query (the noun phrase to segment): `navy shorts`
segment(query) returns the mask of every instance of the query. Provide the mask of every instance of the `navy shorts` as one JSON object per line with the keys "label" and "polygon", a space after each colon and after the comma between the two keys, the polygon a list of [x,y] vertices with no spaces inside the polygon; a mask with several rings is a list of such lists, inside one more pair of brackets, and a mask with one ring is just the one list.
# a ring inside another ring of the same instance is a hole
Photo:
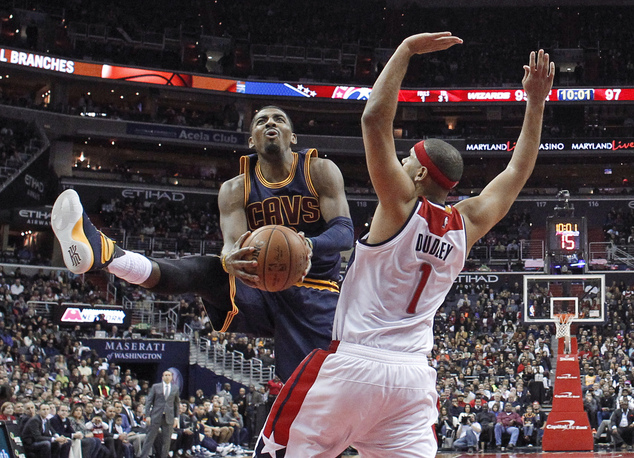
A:
{"label": "navy shorts", "polygon": [[282,380],[287,380],[306,355],[315,349],[327,349],[332,339],[332,329],[336,305],[339,295],[339,288],[336,282],[328,280],[305,279],[302,283],[280,292],[267,292],[248,287],[223,271],[219,256],[195,256],[176,260],[156,259],[161,271],[160,283],[151,290],[163,294],[195,293],[201,296],[214,330],[222,332],[239,332],[261,337],[271,337],[275,339],[275,357],[276,371]]}

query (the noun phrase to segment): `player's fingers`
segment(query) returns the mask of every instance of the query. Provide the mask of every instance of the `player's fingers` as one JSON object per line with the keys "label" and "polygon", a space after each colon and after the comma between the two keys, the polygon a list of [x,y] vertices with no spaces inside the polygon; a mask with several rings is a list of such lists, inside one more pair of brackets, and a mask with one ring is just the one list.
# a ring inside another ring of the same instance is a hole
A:
{"label": "player's fingers", "polygon": [[546,77],[548,75],[549,67],[550,69],[549,55],[548,53],[544,53],[541,57],[540,70],[542,76]]}
{"label": "player's fingers", "polygon": [[241,247],[244,242],[246,239],[251,233],[251,231],[247,231],[239,237],[235,244],[237,247]]}
{"label": "player's fingers", "polygon": [[536,66],[536,55],[535,51],[531,51],[531,52],[529,56],[529,67],[531,70],[535,68]]}

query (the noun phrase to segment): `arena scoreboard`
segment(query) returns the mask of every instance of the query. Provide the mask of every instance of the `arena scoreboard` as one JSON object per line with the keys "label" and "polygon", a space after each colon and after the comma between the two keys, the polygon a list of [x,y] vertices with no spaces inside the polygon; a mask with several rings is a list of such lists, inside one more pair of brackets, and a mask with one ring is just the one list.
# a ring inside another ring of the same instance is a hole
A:
{"label": "arena scoreboard", "polygon": [[[45,53],[35,53],[0,46],[0,72],[5,72],[11,68],[20,68],[38,72],[49,72],[74,77],[78,76],[111,80],[133,84],[149,84],[273,97],[291,97],[348,100],[367,100],[372,90],[371,86],[357,86],[327,85],[309,82],[299,82],[240,80],[183,72],[100,63],[90,61],[74,60]],[[435,104],[492,104],[525,102],[526,92],[519,86],[515,88],[502,87],[494,88],[457,88],[453,87],[400,89],[398,99],[400,103]],[[581,103],[634,101],[634,87],[564,87],[552,88],[546,99],[553,102]]]}

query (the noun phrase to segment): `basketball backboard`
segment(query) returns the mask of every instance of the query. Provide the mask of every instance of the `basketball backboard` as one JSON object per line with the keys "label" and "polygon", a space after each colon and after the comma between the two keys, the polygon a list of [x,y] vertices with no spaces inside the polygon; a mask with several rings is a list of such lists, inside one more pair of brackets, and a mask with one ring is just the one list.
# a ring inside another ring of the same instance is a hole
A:
{"label": "basketball backboard", "polygon": [[524,280],[524,322],[528,324],[535,323],[552,323],[557,314],[569,313],[574,314],[574,323],[579,325],[597,323],[603,323],[605,319],[605,275],[525,275]]}

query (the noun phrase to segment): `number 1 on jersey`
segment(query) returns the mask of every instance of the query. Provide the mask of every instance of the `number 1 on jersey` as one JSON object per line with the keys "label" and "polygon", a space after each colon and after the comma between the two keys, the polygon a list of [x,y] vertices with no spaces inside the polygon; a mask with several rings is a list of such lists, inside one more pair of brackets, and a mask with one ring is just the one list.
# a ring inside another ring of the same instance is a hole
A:
{"label": "number 1 on jersey", "polygon": [[416,311],[416,307],[423,290],[424,289],[431,274],[432,270],[432,266],[430,264],[422,263],[420,269],[422,273],[421,278],[418,285],[416,289],[413,297],[407,309],[407,313],[414,314]]}

